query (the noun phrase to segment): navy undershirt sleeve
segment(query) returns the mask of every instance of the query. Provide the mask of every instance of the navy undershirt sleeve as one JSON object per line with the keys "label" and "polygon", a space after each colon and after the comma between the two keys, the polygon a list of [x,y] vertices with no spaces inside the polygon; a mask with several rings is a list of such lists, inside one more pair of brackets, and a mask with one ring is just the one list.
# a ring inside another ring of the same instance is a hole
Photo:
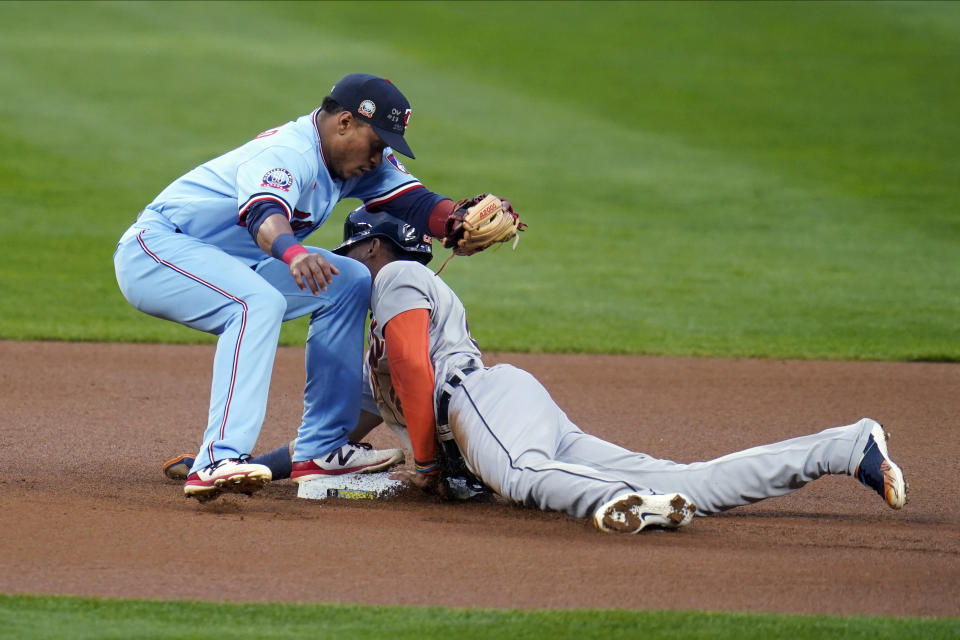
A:
{"label": "navy undershirt sleeve", "polygon": [[267,218],[274,214],[279,214],[286,217],[285,212],[281,206],[275,202],[268,200],[256,203],[247,210],[245,218],[247,229],[254,241],[257,242],[257,235],[260,227]]}
{"label": "navy undershirt sleeve", "polygon": [[433,192],[423,186],[404,193],[376,207],[369,207],[368,211],[374,212],[379,211],[384,211],[414,225],[425,233],[429,233],[429,215],[438,203],[449,198]]}

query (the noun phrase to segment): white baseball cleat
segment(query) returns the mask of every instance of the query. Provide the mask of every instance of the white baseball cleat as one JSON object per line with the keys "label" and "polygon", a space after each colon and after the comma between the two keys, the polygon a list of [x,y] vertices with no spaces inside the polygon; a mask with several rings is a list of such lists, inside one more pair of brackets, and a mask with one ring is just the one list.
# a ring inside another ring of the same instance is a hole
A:
{"label": "white baseball cleat", "polygon": [[636,493],[626,493],[608,502],[597,509],[593,517],[594,524],[601,531],[609,533],[624,533],[635,534],[647,527],[652,526],[670,529],[676,529],[690,524],[696,512],[696,507],[687,496],[679,493],[660,495],[643,495]]}
{"label": "white baseball cleat", "polygon": [[349,442],[322,458],[297,462],[293,462],[290,478],[296,483],[317,478],[356,473],[369,473],[388,469],[404,461],[404,452],[400,449],[389,449],[377,450],[367,443]]}
{"label": "white baseball cleat", "polygon": [[202,503],[216,498],[223,492],[240,493],[249,495],[261,489],[272,480],[272,473],[268,467],[258,464],[251,464],[240,459],[224,459],[210,465],[199,471],[189,475],[184,486],[184,496],[196,498]]}

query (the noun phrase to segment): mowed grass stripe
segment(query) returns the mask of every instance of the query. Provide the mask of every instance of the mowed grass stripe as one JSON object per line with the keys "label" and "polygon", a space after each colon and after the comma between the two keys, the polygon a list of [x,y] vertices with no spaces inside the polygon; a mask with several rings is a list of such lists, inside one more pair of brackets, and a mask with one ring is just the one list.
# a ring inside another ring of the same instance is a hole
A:
{"label": "mowed grass stripe", "polygon": [[0,595],[0,621],[3,637],[31,640],[59,638],[108,640],[136,638],[142,640],[175,638],[186,640],[228,637],[240,640],[322,638],[391,638],[396,640],[430,638],[494,639],[498,638],[537,639],[574,638],[580,640],[618,638],[740,640],[782,638],[818,640],[825,637],[873,640],[889,638],[897,640],[955,638],[960,634],[960,620],[947,618],[905,618],[813,616],[675,611],[575,610],[505,610],[303,604],[237,604],[182,601],[127,601],[91,598]]}
{"label": "mowed grass stripe", "polygon": [[[956,70],[959,10],[949,3],[381,3],[376,13],[348,4],[258,3],[5,3],[0,8],[0,83],[11,98],[0,105],[0,179],[11,210],[23,213],[0,219],[5,258],[0,275],[0,336],[10,338],[208,342],[211,338],[144,316],[128,306],[115,286],[110,256],[114,242],[139,209],[178,174],[271,126],[311,109],[344,70],[362,68],[389,74],[415,99],[410,135],[420,159],[408,164],[429,186],[454,198],[487,189],[510,196],[531,226],[515,254],[506,249],[452,262],[444,275],[465,299],[477,339],[486,350],[613,352],[808,358],[959,359],[955,318],[960,306],[958,160],[950,141],[958,139]],[[338,241],[343,205],[311,242],[326,247]],[[284,344],[301,344],[305,327],[301,321],[284,329]],[[392,32],[413,34],[408,38],[380,37]]]}

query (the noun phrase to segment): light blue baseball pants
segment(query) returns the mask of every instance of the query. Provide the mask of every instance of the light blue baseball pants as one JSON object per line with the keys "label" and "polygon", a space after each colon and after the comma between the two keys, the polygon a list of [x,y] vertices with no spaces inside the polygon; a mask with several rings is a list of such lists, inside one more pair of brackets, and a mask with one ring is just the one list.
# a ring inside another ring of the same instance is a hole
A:
{"label": "light blue baseball pants", "polygon": [[132,226],[119,241],[114,257],[117,280],[124,297],[136,308],[145,313],[219,336],[214,361],[209,412],[202,445],[192,471],[197,471],[215,461],[251,454],[265,415],[272,370],[282,321],[311,315],[306,343],[306,375],[303,416],[295,444],[294,461],[317,458],[344,445],[359,416],[364,323],[370,296],[370,274],[363,264],[322,249],[307,247],[311,252],[320,253],[340,271],[326,290],[316,295],[299,289],[284,262],[268,256],[252,267],[203,241],[178,232],[171,223],[154,219]]}

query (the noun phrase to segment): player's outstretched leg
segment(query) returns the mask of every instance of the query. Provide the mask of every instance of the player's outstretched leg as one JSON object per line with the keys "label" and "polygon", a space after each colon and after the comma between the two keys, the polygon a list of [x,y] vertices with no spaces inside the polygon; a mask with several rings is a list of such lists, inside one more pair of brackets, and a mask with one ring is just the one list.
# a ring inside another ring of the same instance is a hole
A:
{"label": "player's outstretched leg", "polygon": [[594,524],[601,531],[611,533],[638,533],[645,528],[651,526],[674,529],[688,525],[692,520],[697,508],[685,495],[677,493],[658,495],[643,495],[636,493],[626,493],[604,504],[598,508],[593,517]]}
{"label": "player's outstretched leg", "polygon": [[905,480],[901,468],[889,458],[886,442],[889,436],[880,424],[874,422],[859,462],[856,468],[854,475],[861,483],[877,492],[892,509],[900,509],[906,504],[908,485]]}
{"label": "player's outstretched leg", "polygon": [[247,463],[244,459],[231,458],[218,461],[200,470],[189,475],[184,487],[185,496],[196,498],[201,502],[209,501],[219,496],[222,492],[239,493],[250,495],[266,486],[273,479],[270,469],[264,465]]}

